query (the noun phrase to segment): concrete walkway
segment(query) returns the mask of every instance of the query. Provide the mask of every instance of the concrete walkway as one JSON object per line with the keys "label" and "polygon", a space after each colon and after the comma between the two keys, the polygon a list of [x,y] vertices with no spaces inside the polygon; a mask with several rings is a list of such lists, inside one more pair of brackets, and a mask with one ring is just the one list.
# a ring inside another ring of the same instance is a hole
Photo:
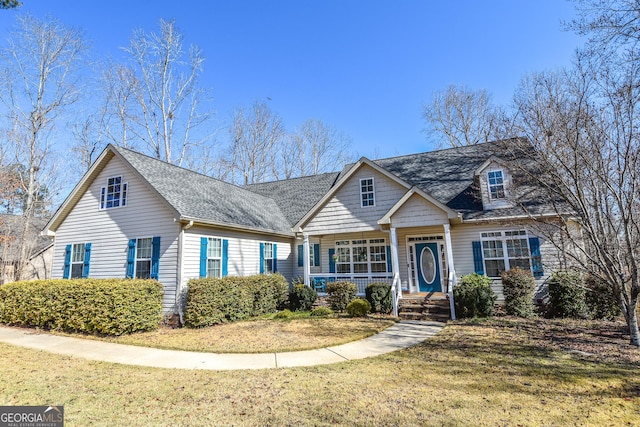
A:
{"label": "concrete walkway", "polygon": [[0,327],[0,341],[8,344],[93,360],[132,365],[162,368],[216,370],[262,369],[322,365],[376,356],[418,344],[436,334],[444,327],[444,323],[432,322],[402,321],[373,336],[346,344],[313,350],[280,353],[236,354],[207,353],[158,349],[104,342],[93,340],[58,336],[27,329]]}

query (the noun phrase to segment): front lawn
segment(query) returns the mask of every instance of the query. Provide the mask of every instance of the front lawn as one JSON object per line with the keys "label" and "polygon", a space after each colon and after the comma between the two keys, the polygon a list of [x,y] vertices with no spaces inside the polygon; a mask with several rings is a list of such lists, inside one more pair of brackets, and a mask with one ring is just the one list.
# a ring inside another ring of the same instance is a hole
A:
{"label": "front lawn", "polygon": [[638,350],[627,345],[628,336],[619,336],[624,324],[566,322],[542,320],[520,320],[506,318],[480,322],[452,322],[438,335],[418,346],[378,357],[324,366],[250,371],[192,371],[146,368],[95,362],[0,344],[0,405],[27,405],[64,404],[67,425],[111,426],[116,425],[143,426],[185,425],[192,426],[228,425],[243,426],[269,425],[420,426],[561,426],[640,425],[640,360]]}

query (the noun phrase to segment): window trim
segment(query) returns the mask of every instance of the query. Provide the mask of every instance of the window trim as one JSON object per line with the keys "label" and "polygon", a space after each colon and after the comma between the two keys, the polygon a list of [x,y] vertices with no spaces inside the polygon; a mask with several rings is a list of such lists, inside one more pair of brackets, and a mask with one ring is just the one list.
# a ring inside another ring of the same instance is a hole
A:
{"label": "window trim", "polygon": [[[207,246],[206,263],[207,261],[206,268],[206,278],[219,278],[223,277],[222,273],[223,269],[223,239],[218,237],[213,237],[207,236]],[[210,275],[209,262],[211,260],[219,260],[219,275],[215,276]],[[214,257],[210,256],[212,246],[211,242],[215,240],[219,242],[219,257]]]}
{"label": "window trim", "polygon": [[[510,260],[527,260],[529,265],[529,270],[533,273],[533,263],[530,242],[530,236],[526,229],[511,229],[507,230],[484,231],[480,233],[480,246],[482,257],[482,261],[485,273],[488,277],[497,278],[501,276],[490,276],[486,261],[491,261],[502,260],[504,263],[504,271],[511,270],[511,264]],[[526,244],[527,256],[510,256],[509,251],[509,247],[507,241],[511,240],[524,240]],[[501,243],[502,257],[487,257],[485,253],[485,242],[497,242],[498,241]],[[519,233],[515,235],[510,235],[507,233]]]}
{"label": "window trim", "polygon": [[[127,206],[128,190],[128,182],[124,182],[122,175],[116,175],[107,178],[107,185],[101,187],[99,205],[99,210],[115,209],[125,207]],[[120,180],[120,186],[119,197],[117,200],[118,206],[107,206],[108,193],[109,181],[117,179],[118,177]]]}
{"label": "window trim", "polygon": [[[135,254],[134,263],[134,267],[133,278],[140,279],[150,279],[152,274],[151,269],[152,271],[153,255],[153,237],[141,237],[136,239]],[[138,252],[140,249],[140,240],[150,240],[150,251],[149,258],[138,258]],[[149,261],[149,277],[138,277],[138,261]]]}
{"label": "window trim", "polygon": [[[353,239],[338,241],[335,242],[334,251],[334,261],[336,274],[381,274],[390,272],[388,262],[387,243],[385,238],[368,238],[364,239]],[[364,241],[364,246],[366,249],[365,260],[355,260],[353,255],[354,253],[354,248],[363,248],[363,243],[359,243]],[[380,247],[385,248],[378,255],[383,255],[384,260],[372,261],[372,247]],[[340,248],[348,248],[349,258],[349,262],[341,261],[341,257],[345,255],[340,253]],[[367,272],[355,272],[354,264],[362,265],[366,263],[367,267]],[[384,264],[384,271],[372,271],[372,264]],[[349,266],[349,271],[340,271],[340,266]]]}
{"label": "window trim", "polygon": [[[373,176],[369,178],[362,178],[359,180],[360,186],[360,203],[362,208],[370,207],[375,206],[375,181]],[[365,191],[363,184],[372,189]],[[366,181],[371,181],[370,186]],[[367,195],[367,198],[364,197]]]}
{"label": "window trim", "polygon": [[[86,249],[86,243],[73,243],[71,249],[71,253],[69,266],[69,279],[83,278],[84,270],[85,259]],[[74,265],[81,265],[80,276],[73,276],[73,269]],[[80,248],[81,260],[77,261],[74,261],[74,254],[77,247]]]}
{"label": "window trim", "polygon": [[[274,247],[275,243],[271,242],[263,242],[262,258],[263,266],[263,274],[272,274],[276,272],[274,266]],[[268,247],[270,247],[270,257],[267,257]],[[271,269],[268,268],[268,261],[271,260]]]}
{"label": "window trim", "polygon": [[[500,201],[506,199],[507,195],[506,186],[506,182],[504,169],[500,168],[492,169],[486,171],[488,196],[490,201]],[[491,184],[491,179],[490,174],[499,172],[501,176],[501,183],[497,184]],[[492,187],[502,187],[502,197],[494,197],[492,194]]]}

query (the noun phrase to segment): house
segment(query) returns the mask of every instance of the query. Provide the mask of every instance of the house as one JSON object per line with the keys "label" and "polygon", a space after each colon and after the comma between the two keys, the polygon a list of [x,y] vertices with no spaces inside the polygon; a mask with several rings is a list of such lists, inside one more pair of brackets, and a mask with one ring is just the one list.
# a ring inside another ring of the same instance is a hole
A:
{"label": "house", "polygon": [[[290,280],[299,277],[322,293],[327,282],[346,279],[357,284],[360,294],[371,281],[392,283],[395,294],[442,292],[450,294],[459,276],[477,271],[494,278],[494,290],[501,296],[500,272],[516,266],[531,270],[540,285],[559,258],[554,246],[537,235],[528,216],[513,202],[515,170],[511,169],[502,147],[515,141],[502,141],[377,160],[362,159],[338,172],[239,187],[161,161],[127,149],[108,145],[44,228],[44,234],[55,238],[52,277],[148,277],[158,279],[164,286],[164,310],[168,313],[181,311],[183,293],[190,278],[279,272]],[[545,204],[533,196],[526,203],[543,215]]]}
{"label": "house", "polygon": [[[51,272],[53,256],[53,244],[50,239],[40,235],[40,230],[48,223],[48,218],[38,217],[31,218],[25,231],[25,219],[22,215],[0,214],[0,285],[18,280],[47,279],[51,277]],[[23,249],[28,256],[19,278],[16,277],[20,262],[20,254]]]}

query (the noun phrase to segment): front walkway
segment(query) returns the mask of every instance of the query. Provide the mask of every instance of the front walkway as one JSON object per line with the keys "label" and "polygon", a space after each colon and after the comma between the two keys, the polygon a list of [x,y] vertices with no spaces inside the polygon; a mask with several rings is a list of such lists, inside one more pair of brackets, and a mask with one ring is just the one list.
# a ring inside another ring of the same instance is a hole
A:
{"label": "front walkway", "polygon": [[224,354],[166,350],[103,342],[95,340],[58,336],[27,329],[0,327],[0,342],[40,350],[92,360],[140,366],[162,368],[217,370],[263,369],[321,365],[376,356],[418,344],[436,334],[444,327],[444,323],[428,322],[402,321],[386,329],[378,334],[365,339],[341,345],[313,350],[279,353],[241,354]]}

